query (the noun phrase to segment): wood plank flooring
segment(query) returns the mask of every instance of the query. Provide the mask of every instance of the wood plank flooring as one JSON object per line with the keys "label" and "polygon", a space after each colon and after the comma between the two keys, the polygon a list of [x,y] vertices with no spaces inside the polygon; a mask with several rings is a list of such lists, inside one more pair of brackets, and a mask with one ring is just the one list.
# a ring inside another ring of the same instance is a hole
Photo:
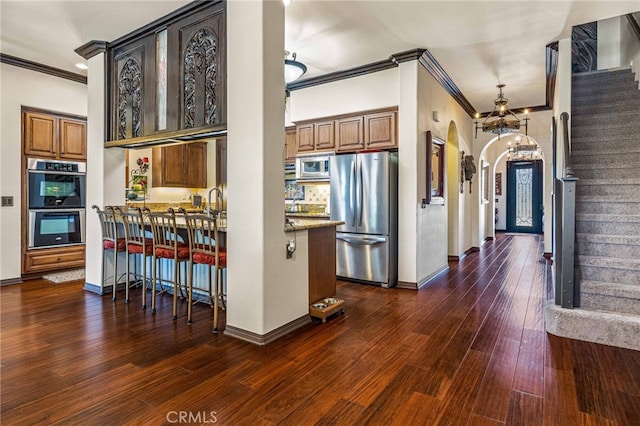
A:
{"label": "wood plank flooring", "polygon": [[479,252],[462,259],[420,291],[381,288],[344,282],[338,283],[338,297],[345,299],[345,314],[332,317],[323,325],[319,320],[263,348],[210,331],[211,308],[201,304],[195,305],[193,326],[186,326],[186,304],[180,304],[178,321],[171,321],[171,296],[160,296],[157,315],[139,310],[139,292],[133,291],[130,305],[83,291],[81,282],[58,284],[37,280],[1,288],[1,422],[6,425],[63,424],[120,424],[323,425],[502,425],[640,425],[640,352],[555,337],[544,332],[544,303],[548,293],[547,266],[542,258],[540,237],[500,234]]}

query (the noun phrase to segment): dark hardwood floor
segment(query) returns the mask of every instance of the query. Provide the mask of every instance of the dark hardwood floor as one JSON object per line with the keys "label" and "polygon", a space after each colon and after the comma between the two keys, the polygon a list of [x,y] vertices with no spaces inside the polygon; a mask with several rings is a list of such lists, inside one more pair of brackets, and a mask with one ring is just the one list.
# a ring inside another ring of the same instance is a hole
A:
{"label": "dark hardwood floor", "polygon": [[321,425],[397,424],[402,425],[640,425],[640,352],[560,338],[544,333],[543,315],[547,289],[546,269],[538,236],[500,235],[477,252],[456,263],[422,291],[390,289],[340,282],[337,295],[345,300],[346,314],[331,317],[325,325],[317,321],[263,348],[220,334],[211,334],[210,307],[196,304],[193,326],[186,326],[186,306],[181,303],[178,322],[171,321],[171,296],[161,296],[157,315],[139,310],[139,292],[133,292],[131,305],[83,291],[81,282],[58,284],[37,280],[1,288],[1,420],[4,425],[65,424],[128,424]]}

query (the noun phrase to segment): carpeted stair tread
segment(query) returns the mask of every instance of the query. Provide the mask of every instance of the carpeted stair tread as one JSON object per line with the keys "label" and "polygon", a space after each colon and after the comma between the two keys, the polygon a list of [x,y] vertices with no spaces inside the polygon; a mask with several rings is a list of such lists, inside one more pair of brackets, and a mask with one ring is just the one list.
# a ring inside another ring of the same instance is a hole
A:
{"label": "carpeted stair tread", "polygon": [[640,285],[633,285],[594,281],[585,280],[580,283],[581,291],[580,307],[585,308],[595,309],[618,313],[640,315]]}
{"label": "carpeted stair tread", "polygon": [[633,73],[631,67],[621,67],[616,69],[598,70],[575,73],[572,74],[572,82],[588,82],[590,85],[594,81],[603,81],[633,78]]}
{"label": "carpeted stair tread", "polygon": [[592,202],[576,199],[576,214],[619,214],[623,215],[630,214],[636,214],[640,209],[640,202],[635,201],[633,202],[610,202],[606,203],[600,202]]}
{"label": "carpeted stair tread", "polygon": [[593,293],[598,292],[601,294],[619,297],[622,297],[636,299],[640,302],[640,285],[623,284],[588,280],[583,280],[581,283],[581,289],[587,292]]}
{"label": "carpeted stair tread", "polygon": [[619,99],[615,101],[611,101],[607,104],[583,104],[572,106],[572,116],[590,116],[596,114],[621,113],[628,111],[636,110],[640,109],[640,99]]}
{"label": "carpeted stair tread", "polygon": [[576,238],[579,243],[581,241],[608,244],[635,245],[640,245],[640,236],[620,235],[589,234],[581,233],[577,233]]}
{"label": "carpeted stair tread", "polygon": [[572,157],[578,155],[582,155],[596,153],[617,153],[640,152],[640,141],[636,139],[624,139],[619,141],[612,141],[604,143],[602,141],[594,142],[581,142],[572,141],[572,145],[571,153]]}
{"label": "carpeted stair tread", "polygon": [[637,138],[640,133],[640,123],[633,126],[629,126],[618,128],[604,128],[600,125],[596,124],[587,126],[588,125],[581,126],[578,128],[571,128],[572,140],[575,138],[581,138],[585,137],[596,138],[604,141],[615,140],[618,138]]}
{"label": "carpeted stair tread", "polygon": [[592,164],[584,163],[572,164],[572,168],[575,170],[590,169],[599,169],[620,168],[624,169],[629,167],[629,165],[624,163],[609,163],[597,162],[599,163]]}
{"label": "carpeted stair tread", "polygon": [[622,90],[611,93],[608,88],[588,93],[572,93],[572,107],[584,106],[588,106],[596,104],[605,104],[609,102],[631,101],[632,103],[637,98],[637,94],[632,92],[631,88],[628,90]]}
{"label": "carpeted stair tread", "polygon": [[595,152],[590,154],[585,154],[577,156],[572,156],[572,165],[576,164],[587,164],[591,163],[596,164],[599,162],[606,162],[610,164],[620,165],[624,164],[631,165],[636,162],[640,163],[640,152],[633,152],[627,153],[623,156],[619,154],[607,152],[599,153]]}
{"label": "carpeted stair tread", "polygon": [[611,132],[615,132],[618,129],[629,127],[637,127],[640,120],[640,111],[638,109],[616,113],[598,114],[593,114],[573,115],[571,118],[571,125],[572,129],[581,126],[605,128]]}
{"label": "carpeted stair tread", "polygon": [[546,331],[554,335],[602,344],[615,346],[640,351],[640,315],[613,312],[589,308],[564,309],[554,304],[552,299],[547,305],[545,311],[545,317]]}
{"label": "carpeted stair tread", "polygon": [[602,178],[613,179],[622,179],[633,178],[639,175],[637,171],[628,167],[618,167],[614,168],[598,168],[582,169],[578,170],[574,169],[575,178],[576,176],[580,179],[598,179]]}
{"label": "carpeted stair tread", "polygon": [[[621,269],[631,271],[640,271],[640,259],[609,258],[600,256],[578,255],[576,258],[578,266],[590,266],[615,269]],[[637,277],[637,282],[640,286],[640,274]]]}
{"label": "carpeted stair tread", "polygon": [[603,222],[636,223],[640,223],[640,214],[595,214],[586,213],[582,214],[576,214],[576,221],[580,221],[584,222],[591,221]]}
{"label": "carpeted stair tread", "polygon": [[586,179],[582,178],[578,180],[577,184],[580,185],[640,185],[640,178],[634,178],[617,179],[599,178],[594,178]]}

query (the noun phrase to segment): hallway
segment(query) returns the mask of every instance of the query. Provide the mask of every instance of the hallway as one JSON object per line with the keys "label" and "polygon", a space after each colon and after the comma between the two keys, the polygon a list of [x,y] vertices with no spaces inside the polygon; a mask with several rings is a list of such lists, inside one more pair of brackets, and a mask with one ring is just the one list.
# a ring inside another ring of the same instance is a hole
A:
{"label": "hallway", "polygon": [[81,290],[83,282],[53,284],[42,279],[1,288],[1,421],[5,424],[69,423],[78,424],[170,424],[182,414],[193,424],[217,423],[223,425],[256,424],[335,424],[568,425],[591,424],[631,425],[640,423],[640,352],[559,338],[545,333],[543,314],[548,291],[541,236],[497,234],[497,238],[484,244],[481,251],[467,256],[420,291],[382,288],[338,282],[338,297],[345,299],[345,314],[330,318],[325,325],[316,321],[267,346],[260,347],[210,331],[210,308],[201,304],[195,305],[193,326],[186,326],[186,305],[180,303],[177,322],[171,321],[171,298],[163,295],[156,315],[139,310],[139,292],[133,291],[130,305]]}

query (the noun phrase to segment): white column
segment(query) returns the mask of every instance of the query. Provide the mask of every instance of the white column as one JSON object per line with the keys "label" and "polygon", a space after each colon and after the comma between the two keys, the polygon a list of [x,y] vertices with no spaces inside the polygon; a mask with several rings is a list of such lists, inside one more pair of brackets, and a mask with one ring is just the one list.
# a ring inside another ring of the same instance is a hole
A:
{"label": "white column", "polygon": [[101,273],[101,232],[97,215],[91,206],[95,204],[103,209],[105,205],[124,205],[125,150],[118,148],[104,149],[105,123],[105,60],[103,52],[88,60],[88,95],[87,138],[86,233],[86,253],[85,288],[92,291],[102,292]]}
{"label": "white column", "polygon": [[418,65],[418,61],[409,61],[398,64],[398,110],[398,141],[399,145],[398,152],[399,156],[398,185],[402,190],[398,191],[398,280],[409,283],[417,283],[417,215],[416,211],[419,207],[417,203],[418,139]]}
{"label": "white column", "polygon": [[296,252],[292,260],[287,260],[285,248],[288,237],[294,234],[284,234],[284,182],[283,159],[285,95],[284,80],[284,6],[280,1],[231,1],[227,3],[228,165],[228,294],[227,329],[242,330],[260,336],[308,314],[308,285],[306,275],[306,253]]}

